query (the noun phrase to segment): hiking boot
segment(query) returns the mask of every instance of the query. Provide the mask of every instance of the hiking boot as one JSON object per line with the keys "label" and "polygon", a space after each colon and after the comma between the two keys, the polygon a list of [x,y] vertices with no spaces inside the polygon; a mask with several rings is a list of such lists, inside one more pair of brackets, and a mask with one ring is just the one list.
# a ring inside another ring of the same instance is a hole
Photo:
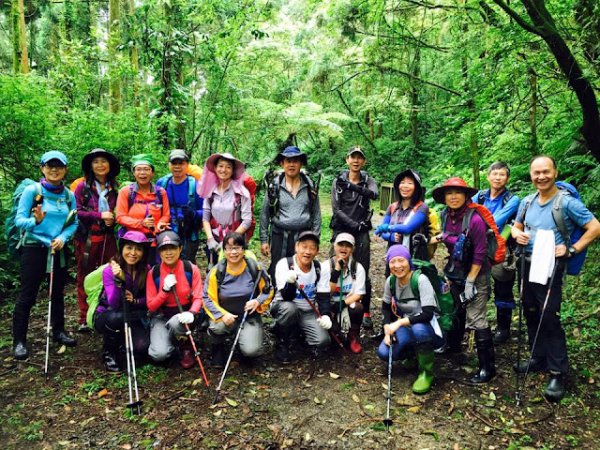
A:
{"label": "hiking boot", "polygon": [[475,330],[475,337],[477,350],[477,354],[479,361],[479,369],[470,380],[470,382],[476,384],[487,383],[496,375],[495,362],[495,356],[493,339],[490,327],[483,329]]}
{"label": "hiking boot", "polygon": [[360,329],[350,329],[348,335],[348,346],[351,352],[355,354],[361,353],[362,351],[362,347],[360,343],[359,337]]}
{"label": "hiking boot", "polygon": [[[532,357],[530,360],[526,360],[518,362],[513,365],[513,369],[520,374],[524,374],[527,370],[532,373],[535,372],[541,372],[546,370],[546,364],[545,359],[536,357]],[[529,364],[529,370],[527,368]]]}
{"label": "hiking boot", "polygon": [[280,363],[285,364],[289,364],[291,361],[291,353],[290,355],[288,340],[279,338],[278,339],[275,345],[275,351],[274,355],[276,360]]}
{"label": "hiking boot", "polygon": [[365,315],[362,320],[362,327],[367,330],[371,330],[374,328],[373,323],[373,322],[370,316]]}
{"label": "hiking boot", "polygon": [[512,314],[512,309],[506,308],[497,308],[497,327],[493,338],[494,344],[499,344],[504,343],[508,341],[510,337],[510,329]]}
{"label": "hiking boot", "polygon": [[563,374],[559,373],[551,372],[549,381],[543,393],[544,397],[550,402],[557,403],[562,399],[565,393],[564,380]]}
{"label": "hiking boot", "polygon": [[192,349],[188,348],[184,348],[181,353],[180,364],[183,369],[190,369],[194,364],[195,359],[193,353]]}
{"label": "hiking boot", "polygon": [[211,366],[216,369],[224,369],[227,359],[227,357],[224,343],[216,343],[212,345],[211,350],[212,355],[211,356]]}
{"label": "hiking boot", "polygon": [[87,326],[87,324],[80,324],[77,331],[82,334],[89,333],[92,331],[90,327]]}
{"label": "hiking boot", "polygon": [[510,330],[508,329],[503,329],[497,328],[493,337],[493,340],[494,344],[500,344],[504,343],[508,341],[510,337]]}
{"label": "hiking boot", "polygon": [[117,373],[118,372],[122,372],[122,369],[118,361],[118,357],[116,356],[114,352],[108,350],[104,350],[102,356],[105,368],[109,372]]}
{"label": "hiking boot", "polygon": [[77,341],[66,333],[63,329],[62,331],[55,332],[53,336],[53,341],[59,344],[64,345],[68,347],[74,347],[77,345]]}
{"label": "hiking boot", "polygon": [[430,347],[425,347],[417,349],[417,358],[419,370],[419,374],[412,386],[412,391],[416,394],[425,394],[430,390],[434,377],[433,373],[434,353]]}
{"label": "hiking boot", "polygon": [[13,355],[16,360],[24,360],[28,359],[29,354],[25,343],[23,342],[17,342],[14,344],[13,351]]}

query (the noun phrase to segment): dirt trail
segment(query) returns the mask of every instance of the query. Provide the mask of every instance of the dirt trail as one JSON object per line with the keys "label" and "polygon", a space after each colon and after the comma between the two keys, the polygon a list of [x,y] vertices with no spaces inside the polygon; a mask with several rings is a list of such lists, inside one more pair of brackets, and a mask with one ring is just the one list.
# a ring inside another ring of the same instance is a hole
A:
{"label": "dirt trail", "polygon": [[[598,399],[594,392],[578,389],[572,379],[569,387],[576,392],[558,407],[552,407],[539,397],[545,378],[535,375],[529,377],[525,407],[516,408],[514,402],[514,377],[510,367],[516,347],[516,338],[497,351],[498,375],[488,386],[468,386],[464,381],[468,372],[476,366],[475,354],[465,349],[465,355],[436,359],[436,382],[429,394],[422,396],[412,395],[410,388],[416,372],[395,365],[393,373],[392,426],[388,434],[380,423],[385,415],[387,381],[385,364],[374,355],[377,343],[363,335],[364,352],[358,356],[335,350],[319,361],[313,361],[306,355],[299,354],[293,364],[283,367],[273,361],[270,336],[266,355],[252,367],[242,366],[235,360],[223,388],[223,400],[212,408],[213,389],[222,373],[209,369],[211,388],[207,389],[202,385],[197,367],[184,372],[178,366],[160,367],[147,365],[139,369],[139,379],[144,415],[131,418],[125,405],[128,401],[126,376],[104,373],[100,360],[100,338],[95,334],[79,335],[80,345],[61,354],[53,347],[51,356],[53,375],[47,384],[41,375],[44,345],[45,302],[40,302],[32,317],[30,334],[33,354],[29,362],[16,364],[10,356],[10,310],[4,307],[0,318],[2,359],[0,373],[0,448],[32,448],[172,449],[176,448],[263,449],[303,448],[336,449],[437,449],[598,448]],[[385,244],[373,242],[374,319],[378,327]],[[76,307],[72,295],[68,305],[69,326],[73,328]],[[202,340],[202,357],[208,362],[207,342]]]}

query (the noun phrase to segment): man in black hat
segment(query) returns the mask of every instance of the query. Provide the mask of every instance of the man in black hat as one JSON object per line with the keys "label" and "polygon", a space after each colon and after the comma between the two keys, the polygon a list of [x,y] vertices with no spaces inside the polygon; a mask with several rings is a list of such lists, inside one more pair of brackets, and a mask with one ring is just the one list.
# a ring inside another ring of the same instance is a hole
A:
{"label": "man in black hat", "polygon": [[175,149],[170,152],[168,162],[170,174],[159,179],[156,184],[165,189],[169,200],[171,221],[169,227],[179,235],[183,245],[182,257],[196,264],[196,256],[199,245],[199,231],[202,225],[203,200],[198,194],[196,188],[196,181],[194,177],[187,174],[189,158],[183,149]]}
{"label": "man in black hat", "polygon": [[271,265],[268,272],[273,276],[275,265],[280,259],[294,254],[295,242],[300,232],[309,230],[319,236],[321,225],[321,215],[317,189],[309,177],[300,169],[307,164],[307,156],[295,146],[286,147],[276,158],[275,162],[281,166],[283,171],[275,176],[270,182],[264,200],[260,220],[260,231],[261,251],[263,255],[271,257]]}
{"label": "man in black hat", "polygon": [[370,239],[369,232],[372,228],[370,202],[378,198],[378,187],[374,179],[368,176],[367,172],[362,170],[366,162],[366,157],[362,149],[357,146],[353,146],[347,151],[346,160],[348,170],[342,171],[338,177],[334,180],[331,193],[332,217],[330,225],[333,230],[332,237],[332,243],[339,233],[350,233],[355,239],[353,256],[364,268],[367,276],[366,283],[366,292],[361,301],[364,309],[363,324],[364,328],[373,329],[373,324],[370,316],[371,282],[369,277],[370,259]]}

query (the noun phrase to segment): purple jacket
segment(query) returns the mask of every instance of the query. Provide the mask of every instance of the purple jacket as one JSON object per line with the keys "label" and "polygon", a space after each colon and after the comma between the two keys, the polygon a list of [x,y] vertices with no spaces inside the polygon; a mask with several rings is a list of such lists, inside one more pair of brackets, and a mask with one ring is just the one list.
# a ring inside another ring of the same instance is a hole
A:
{"label": "purple jacket", "polygon": [[[103,276],[104,296],[97,308],[98,313],[103,312],[109,309],[116,311],[121,307],[122,289],[119,284],[115,284],[115,280],[110,263],[103,271],[102,278]],[[142,288],[139,292],[137,289],[139,279],[133,280],[129,273],[125,272],[125,290],[128,290],[133,293],[135,300],[134,307],[139,308],[141,307],[146,308],[146,297],[145,286],[146,274],[142,277],[145,281],[141,283]],[[150,266],[147,266],[147,270],[150,271]]]}
{"label": "purple jacket", "polygon": [[[473,248],[473,255],[472,264],[483,266],[480,273],[484,273],[490,270],[487,255],[487,242],[486,233],[487,227],[480,215],[474,212],[471,217],[467,233],[471,241]],[[462,226],[463,218],[467,212],[467,205],[457,211],[446,208],[447,214],[445,228],[443,231],[443,241],[447,248],[451,256],[459,234],[463,233]],[[456,268],[461,267],[461,262],[455,262]]]}
{"label": "purple jacket", "polygon": [[[76,201],[79,224],[79,228],[76,237],[80,240],[85,240],[87,237],[87,231],[90,230],[93,232],[101,231],[101,214],[98,210],[98,203],[99,195],[94,184],[90,189],[86,184],[85,178],[76,187],[74,193]],[[110,208],[113,212],[116,206],[118,191],[115,189],[111,189],[108,194],[107,199]],[[89,198],[86,203],[86,190],[89,190]]]}

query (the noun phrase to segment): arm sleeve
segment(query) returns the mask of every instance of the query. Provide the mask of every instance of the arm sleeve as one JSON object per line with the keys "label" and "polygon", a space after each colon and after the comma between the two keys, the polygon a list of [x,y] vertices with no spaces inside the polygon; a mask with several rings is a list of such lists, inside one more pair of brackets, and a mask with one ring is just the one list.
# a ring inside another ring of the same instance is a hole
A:
{"label": "arm sleeve", "polygon": [[192,263],[192,290],[191,294],[192,298],[192,302],[189,311],[195,313],[195,314],[199,313],[202,308],[203,295],[203,285],[200,273],[200,271],[196,265]]}
{"label": "arm sleeve", "polygon": [[471,218],[469,234],[473,247],[473,255],[472,264],[482,266],[487,257],[487,248],[486,225],[482,218],[478,214],[474,213]]}
{"label": "arm sleeve", "polygon": [[[61,239],[65,243],[69,241],[72,237],[77,229],[78,225],[78,219],[76,214],[74,220],[70,225],[65,227],[57,237]],[[72,209],[75,209],[76,205],[75,196],[71,191],[67,191],[68,194],[71,200]]]}
{"label": "arm sleeve", "polygon": [[77,209],[78,218],[83,224],[89,225],[96,221],[101,219],[101,212],[95,211],[87,210],[84,204],[85,180],[82,180],[76,187],[74,192],[76,205]]}
{"label": "arm sleeve", "polygon": [[427,214],[424,210],[419,209],[405,223],[399,224],[395,224],[390,226],[390,232],[395,233],[406,234],[410,234],[418,230],[423,224],[427,218]]}
{"label": "arm sleeve", "polygon": [[168,294],[161,289],[157,290],[152,274],[153,270],[149,270],[147,275],[146,284],[146,302],[149,312],[153,313],[157,311],[168,298]]}
{"label": "arm sleeve", "polygon": [[268,307],[272,300],[274,295],[275,291],[271,283],[268,275],[265,270],[260,269],[260,277],[259,286],[258,286],[260,294],[257,299],[259,302],[259,306],[256,311],[261,314],[267,311]]}
{"label": "arm sleeve", "polygon": [[390,287],[389,288],[390,281],[390,277],[388,277],[385,282],[384,287],[384,291],[382,301],[382,325],[389,324],[391,321],[392,314],[391,303],[392,301]]}
{"label": "arm sleeve", "polygon": [[116,310],[119,306],[122,293],[122,289],[119,285],[115,283],[114,276],[110,264],[103,270],[102,276],[103,284],[105,292],[108,305],[111,309]]}
{"label": "arm sleeve", "polygon": [[162,206],[162,213],[159,222],[162,222],[168,224],[170,223],[170,206],[168,196],[166,190],[167,189],[162,189],[162,197],[163,201]]}
{"label": "arm sleeve", "polygon": [[248,196],[244,195],[241,196],[241,221],[242,219],[241,226],[245,229],[243,230],[247,230],[250,228],[252,221],[252,215],[251,200],[248,192]]}
{"label": "arm sleeve", "polygon": [[332,215],[343,225],[349,228],[354,231],[357,229],[359,224],[342,211],[339,204],[339,196],[336,187],[337,183],[337,179],[335,179],[332,186],[331,197]]}
{"label": "arm sleeve", "polygon": [[495,221],[499,231],[500,233],[504,227],[507,223],[516,213],[519,206],[519,199],[515,194],[507,203],[504,207],[496,211],[493,215]]}
{"label": "arm sleeve", "polygon": [[431,321],[434,315],[435,307],[431,306],[423,306],[422,311],[417,314],[413,315],[408,318],[411,325],[419,323],[427,323]]}
{"label": "arm sleeve", "polygon": [[331,294],[328,292],[318,292],[316,295],[316,300],[318,304],[318,308],[321,315],[330,315],[331,305]]}
{"label": "arm sleeve", "polygon": [[19,229],[27,231],[33,229],[36,225],[35,217],[31,213],[36,190],[34,185],[30,185],[24,190],[19,201],[15,217],[15,224]]}
{"label": "arm sleeve", "polygon": [[218,321],[222,319],[223,315],[228,312],[220,306],[218,296],[218,285],[216,275],[217,267],[215,266],[210,271],[206,281],[203,295],[204,301],[204,309],[211,320]]}
{"label": "arm sleeve", "polygon": [[115,211],[116,215],[116,222],[128,229],[132,229],[144,232],[148,232],[149,230],[142,226],[143,218],[135,218],[129,215],[129,201],[130,189],[128,185],[119,191],[117,199],[117,203]]}
{"label": "arm sleeve", "polygon": [[195,205],[196,207],[194,211],[194,219],[196,224],[201,224],[203,216],[203,198],[199,196],[196,190],[195,191],[194,195]]}
{"label": "arm sleeve", "polygon": [[368,189],[372,192],[371,200],[377,200],[378,196],[378,187],[376,182],[373,177],[369,177],[367,184]]}
{"label": "arm sleeve", "polygon": [[[311,223],[312,223],[311,227],[312,231],[319,235],[321,230],[321,215],[319,198],[317,195],[313,202],[311,214]],[[309,191],[308,196],[312,195]]]}

